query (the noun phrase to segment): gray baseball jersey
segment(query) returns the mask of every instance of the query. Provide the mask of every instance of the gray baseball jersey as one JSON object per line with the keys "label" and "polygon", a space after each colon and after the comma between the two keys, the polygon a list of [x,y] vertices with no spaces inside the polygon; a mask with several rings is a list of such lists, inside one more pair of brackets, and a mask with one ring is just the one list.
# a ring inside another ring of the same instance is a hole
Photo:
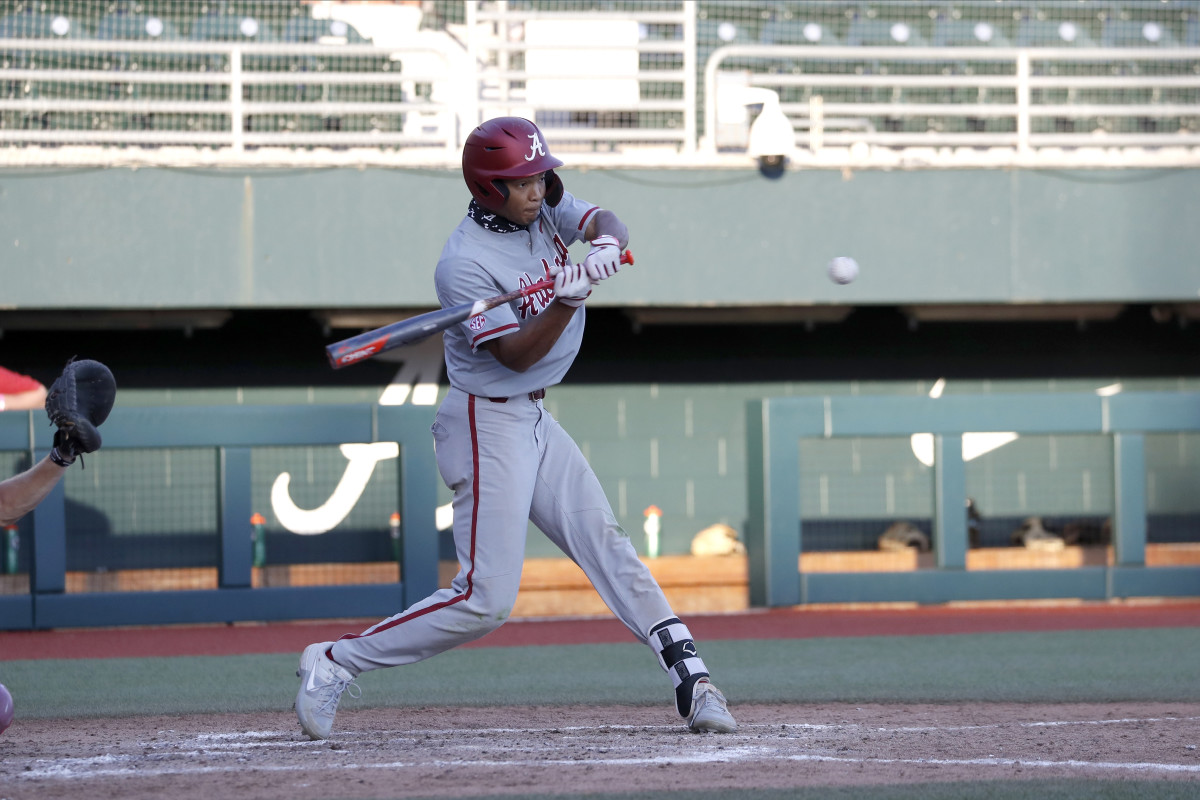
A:
{"label": "gray baseball jersey", "polygon": [[[599,209],[566,193],[555,208],[544,206],[538,219],[527,228],[497,232],[468,217],[463,219],[446,243],[435,271],[435,287],[442,307],[449,307],[529,286],[569,262],[568,245],[581,240],[589,222]],[[553,300],[552,289],[490,310],[446,331],[443,338],[449,384],[477,396],[509,398],[560,383],[578,352],[585,324],[585,310],[580,306],[548,355],[521,374],[502,366],[488,351],[479,349],[483,343],[512,332],[542,312]]]}

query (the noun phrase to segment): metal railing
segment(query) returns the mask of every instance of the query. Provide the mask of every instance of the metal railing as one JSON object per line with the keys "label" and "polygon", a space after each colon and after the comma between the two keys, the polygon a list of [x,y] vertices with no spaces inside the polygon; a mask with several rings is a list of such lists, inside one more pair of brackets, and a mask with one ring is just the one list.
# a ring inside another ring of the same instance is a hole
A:
{"label": "metal railing", "polygon": [[[536,119],[551,142],[578,166],[746,167],[745,139],[754,116],[737,96],[746,87],[772,89],[798,134],[791,158],[798,166],[1140,165],[1200,166],[1200,52],[1196,48],[1130,49],[732,45],[716,48],[699,69],[695,14],[687,8],[621,16],[621,42],[574,41],[561,31],[586,30],[608,16],[523,11],[468,3],[465,39],[424,36],[407,46],[62,39],[0,39],[0,165],[163,163],[275,163],[457,166],[464,135],[484,118],[513,113]],[[605,63],[620,60],[611,75],[572,72],[571,64]],[[404,63],[420,54],[417,69]],[[674,32],[656,38],[648,29]]]}
{"label": "metal railing", "polygon": [[[167,42],[0,40],[0,50],[27,55],[117,54],[132,66],[123,69],[14,66],[0,68],[0,88],[7,84],[9,97],[0,97],[0,111],[20,112],[35,126],[0,129],[0,142],[27,145],[98,144],[147,146],[182,145],[224,148],[237,155],[249,147],[293,147],[298,146],[438,148],[458,151],[457,108],[425,99],[348,101],[328,99],[330,86],[410,88],[424,82],[454,81],[446,51],[426,46],[421,49],[441,59],[446,69],[426,74],[375,69],[329,70],[326,60],[363,58],[390,64],[391,52],[372,45],[245,44],[213,42]],[[371,130],[350,133],[335,128],[309,133],[294,130],[256,131],[246,122],[254,115],[301,115],[323,119],[368,114],[376,123]],[[46,115],[80,113],[120,114],[143,119],[149,114],[171,115],[183,127],[162,129],[106,129],[53,126]],[[292,87],[297,95],[310,96],[308,86],[318,87],[316,100],[252,100],[256,88]],[[433,121],[432,127],[390,129],[378,122],[385,117],[401,118],[408,113]],[[178,69],[140,69],[136,59],[149,56],[179,57]],[[143,87],[169,87],[176,97],[141,97]],[[56,84],[71,84],[70,90],[40,88]],[[55,96],[65,92],[81,94],[81,98]],[[109,98],[94,97],[96,90],[108,92]],[[274,58],[288,66],[273,70]],[[215,123],[216,129],[206,129],[205,121]],[[208,99],[213,92],[222,95],[222,99]],[[130,99],[111,99],[126,94]]]}
{"label": "metal railing", "polygon": [[[712,154],[723,148],[720,110],[735,107],[747,87],[767,88],[780,94],[780,107],[798,130],[796,159],[818,164],[824,150],[842,148],[842,157],[863,164],[891,153],[947,164],[973,160],[994,162],[998,157],[1013,165],[1055,158],[1075,160],[1082,156],[1104,166],[1147,157],[1144,148],[1170,148],[1172,153],[1158,155],[1191,164],[1200,163],[1200,55],[1193,49],[1137,49],[833,47],[739,45],[718,48],[705,66],[706,132],[703,149]],[[750,122],[741,119],[740,134],[744,141]],[[1072,157],[1061,151],[1068,148],[1085,151]],[[726,141],[741,146],[736,131]],[[1121,148],[1141,148],[1140,152],[1120,153]],[[1175,92],[1184,100],[1165,99]]]}

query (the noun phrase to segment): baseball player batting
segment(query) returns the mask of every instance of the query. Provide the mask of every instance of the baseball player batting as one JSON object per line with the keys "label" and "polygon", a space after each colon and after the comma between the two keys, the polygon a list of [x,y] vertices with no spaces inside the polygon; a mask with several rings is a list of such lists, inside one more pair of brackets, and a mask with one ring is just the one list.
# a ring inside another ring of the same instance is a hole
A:
{"label": "baseball player batting", "polygon": [[[469,135],[463,151],[463,175],[472,196],[466,215],[447,240],[435,270],[435,289],[444,308],[521,288],[550,276],[554,287],[491,309],[447,330],[443,337],[450,391],[438,410],[432,429],[439,472],[453,493],[453,536],[460,568],[452,584],[362,632],[308,646],[301,655],[296,709],[302,730],[313,740],[329,738],[340,698],[363,672],[417,662],[481,637],[498,627],[509,617],[518,594],[529,520],[580,566],[609,608],[638,639],[649,646],[674,684],[676,709],[693,732],[731,732],[737,728],[723,695],[712,683],[687,626],[674,613],[662,591],[617,522],[595,474],[574,441],[542,405],[546,390],[562,380],[579,351],[585,323],[585,302],[595,287],[618,274],[629,231],[616,215],[572,196],[554,170],[564,163],[550,154],[537,125],[519,117],[504,117],[484,122]],[[567,246],[585,239],[592,245],[583,264],[571,264]]]}

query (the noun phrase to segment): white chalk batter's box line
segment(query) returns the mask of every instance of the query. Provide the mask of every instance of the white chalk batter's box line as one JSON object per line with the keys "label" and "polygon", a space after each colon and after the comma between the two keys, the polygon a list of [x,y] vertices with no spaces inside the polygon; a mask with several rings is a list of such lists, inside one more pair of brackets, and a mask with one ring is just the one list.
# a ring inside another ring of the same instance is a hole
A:
{"label": "white chalk batter's box line", "polygon": [[[1152,773],[1200,774],[1200,764],[1188,764],[1006,758],[991,756],[976,758],[867,758],[813,754],[782,754],[775,748],[758,744],[733,746],[743,742],[761,741],[761,735],[750,735],[751,731],[867,729],[878,732],[958,731],[989,728],[1164,723],[1199,720],[1198,716],[1101,720],[1052,721],[965,726],[882,727],[855,723],[829,724],[784,723],[740,725],[738,734],[708,735],[692,740],[705,746],[718,744],[720,749],[651,757],[580,759],[483,760],[473,758],[313,765],[315,770],[381,769],[467,767],[525,768],[540,766],[648,766],[685,763],[733,763],[768,759],[849,764],[1063,768]],[[98,777],[192,775],[252,770],[266,772],[296,771],[296,765],[261,765],[244,763],[206,766],[170,765],[161,761],[167,754],[155,756],[151,766],[145,754],[109,755],[51,760],[38,759],[16,776],[25,779],[82,779]],[[173,750],[169,755],[184,757],[267,748],[328,747],[328,742],[295,739],[296,733],[291,730],[201,734],[176,742],[140,742],[139,747]],[[338,735],[333,741],[361,739],[408,738],[430,735],[484,737],[500,734],[569,734],[641,731],[668,731],[679,735],[679,726],[602,725],[507,728],[423,729]]]}
{"label": "white chalk batter's box line", "polygon": [[[776,730],[794,728],[804,730],[866,729],[882,732],[958,731],[992,729],[1011,727],[1031,728],[1044,727],[1187,722],[1200,721],[1200,717],[1160,717],[1156,718],[1127,718],[1096,720],[1018,722],[952,726],[904,726],[882,727],[865,723],[790,723],[740,724],[738,730]],[[374,739],[385,733],[401,736],[456,735],[511,733],[517,734],[587,732],[608,730],[619,731],[665,731],[678,734],[682,730],[676,725],[611,725],[593,726],[508,727],[433,729],[407,729],[403,731],[375,732],[363,735]],[[215,740],[271,739],[280,736],[280,732],[253,731],[231,733],[199,734],[194,738],[198,741]],[[157,742],[138,743],[145,747],[165,746]],[[313,745],[322,743],[309,741],[296,741],[297,745]],[[356,734],[348,733],[335,738],[353,738]],[[161,731],[165,734],[176,731]]]}

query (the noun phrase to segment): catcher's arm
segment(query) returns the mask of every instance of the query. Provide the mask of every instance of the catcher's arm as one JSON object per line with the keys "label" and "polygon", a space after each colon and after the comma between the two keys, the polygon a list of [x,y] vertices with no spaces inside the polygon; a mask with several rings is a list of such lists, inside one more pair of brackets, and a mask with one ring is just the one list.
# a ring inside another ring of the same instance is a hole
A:
{"label": "catcher's arm", "polygon": [[47,455],[31,469],[0,482],[0,524],[5,526],[15,523],[35,508],[50,492],[58,483],[64,474],[64,470],[58,466]]}

